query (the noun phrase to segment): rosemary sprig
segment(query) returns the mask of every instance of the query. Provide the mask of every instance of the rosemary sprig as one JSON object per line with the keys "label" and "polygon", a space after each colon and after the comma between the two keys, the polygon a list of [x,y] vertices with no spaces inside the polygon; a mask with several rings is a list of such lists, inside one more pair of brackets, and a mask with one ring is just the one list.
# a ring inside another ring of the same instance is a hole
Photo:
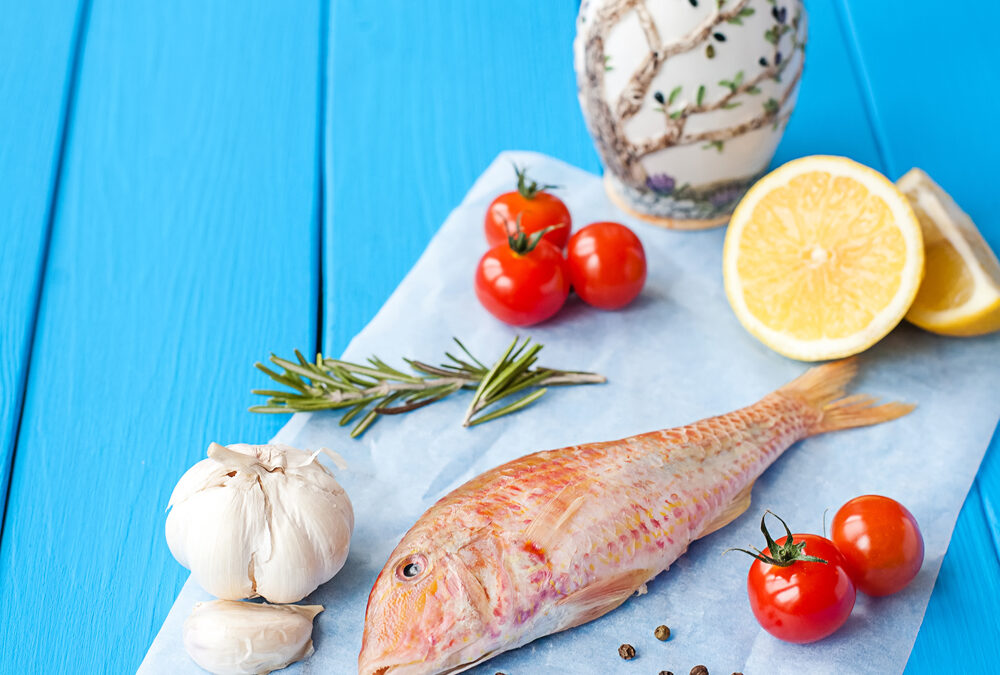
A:
{"label": "rosemary sprig", "polygon": [[463,426],[474,426],[520,410],[542,397],[551,386],[599,383],[607,381],[602,375],[588,372],[559,370],[534,366],[543,345],[516,337],[499,360],[489,367],[472,355],[462,342],[454,338],[462,357],[445,352],[446,362],[436,366],[409,359],[403,359],[415,374],[403,373],[373,355],[364,365],[325,357],[320,352],[313,363],[296,350],[296,362],[271,355],[270,362],[284,371],[279,373],[260,363],[254,365],[276,382],[292,390],[256,390],[252,393],[269,397],[267,404],[250,407],[251,412],[270,413],[285,413],[347,408],[339,423],[345,426],[360,417],[351,430],[351,436],[357,438],[381,416],[406,413],[443,399],[462,389],[476,391],[463,419]]}

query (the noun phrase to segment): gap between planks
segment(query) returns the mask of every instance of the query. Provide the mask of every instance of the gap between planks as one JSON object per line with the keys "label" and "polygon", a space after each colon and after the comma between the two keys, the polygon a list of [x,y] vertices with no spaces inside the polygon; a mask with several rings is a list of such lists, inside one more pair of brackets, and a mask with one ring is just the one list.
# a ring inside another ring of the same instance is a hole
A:
{"label": "gap between planks", "polygon": [[80,76],[82,56],[90,14],[92,0],[80,0],[74,24],[69,66],[69,76],[65,86],[57,132],[59,138],[44,221],[44,231],[36,284],[33,296],[30,324],[25,341],[24,365],[13,410],[17,418],[12,435],[9,461],[2,490],[2,502],[0,510],[0,546],[6,529],[7,513],[11,482],[15,466],[23,421],[25,405],[34,356],[34,346],[41,304],[48,268],[48,262],[64,167],[64,163],[76,100],[77,84]]}

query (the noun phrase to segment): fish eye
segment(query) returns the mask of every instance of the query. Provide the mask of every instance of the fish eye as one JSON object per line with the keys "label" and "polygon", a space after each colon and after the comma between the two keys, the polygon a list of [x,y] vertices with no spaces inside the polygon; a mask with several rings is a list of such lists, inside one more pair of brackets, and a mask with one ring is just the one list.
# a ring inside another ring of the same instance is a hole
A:
{"label": "fish eye", "polygon": [[406,582],[412,581],[423,575],[428,567],[427,559],[422,554],[415,554],[407,557],[397,564],[395,572],[398,580]]}

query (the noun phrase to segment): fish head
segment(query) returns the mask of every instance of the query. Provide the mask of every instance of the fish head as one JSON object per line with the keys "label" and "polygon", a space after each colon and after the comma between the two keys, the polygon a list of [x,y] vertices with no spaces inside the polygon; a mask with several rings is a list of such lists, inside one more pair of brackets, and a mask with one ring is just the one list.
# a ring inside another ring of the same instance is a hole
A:
{"label": "fish head", "polygon": [[502,607],[509,603],[498,602],[504,575],[501,558],[490,557],[473,545],[451,550],[442,546],[415,545],[404,538],[379,575],[369,596],[361,652],[359,656],[359,675],[431,675],[460,672],[502,651],[499,626],[504,624]]}

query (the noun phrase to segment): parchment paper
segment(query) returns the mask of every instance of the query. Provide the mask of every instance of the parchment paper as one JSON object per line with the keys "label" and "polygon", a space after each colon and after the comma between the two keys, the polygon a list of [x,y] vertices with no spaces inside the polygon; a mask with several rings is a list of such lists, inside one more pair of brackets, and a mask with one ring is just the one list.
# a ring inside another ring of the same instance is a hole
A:
{"label": "parchment paper", "polygon": [[[470,393],[403,416],[382,419],[358,441],[351,440],[332,414],[295,415],[276,439],[304,448],[331,447],[346,458],[350,469],[334,472],[353,500],[357,524],[345,569],[304,601],[327,606],[316,622],[314,657],[286,672],[355,674],[367,596],[374,580],[399,538],[434,501],[480,472],[528,452],[680,425],[749,404],[803,372],[807,366],[772,353],[740,327],[724,296],[721,275],[722,229],[696,233],[671,232],[628,218],[608,202],[598,177],[537,153],[501,153],[449,217],[413,269],[369,325],[349,345],[344,358],[358,360],[375,353],[388,360],[408,356],[436,363],[457,335],[483,359],[495,359],[515,334],[528,334],[545,345],[540,363],[554,367],[595,370],[609,377],[606,385],[556,389],[525,411],[469,430],[459,426]],[[995,385],[1000,379],[1000,335],[971,339],[940,338],[904,324],[865,355],[853,390],[920,404],[913,414],[892,423],[813,438],[794,446],[756,482],[751,509],[731,525],[697,542],[643,594],[599,620],[502,655],[470,672],[479,674],[686,672],[698,663],[715,673],[894,673],[903,671],[961,506],[999,419]],[[782,643],[760,629],[750,612],[745,587],[749,558],[740,554],[720,555],[729,546],[760,545],[759,520],[765,507],[783,515],[795,531],[821,532],[824,509],[833,512],[848,499],[868,492],[893,496],[913,511],[925,536],[926,556],[920,575],[904,592],[879,600],[860,595],[849,622],[833,637],[805,647]],[[476,262],[486,247],[481,227],[488,202],[513,184],[512,162],[529,166],[535,179],[559,185],[577,227],[606,218],[627,223],[644,241],[650,276],[639,300],[620,312],[602,312],[572,298],[554,321],[518,331],[493,319],[476,301],[471,283]],[[183,650],[180,627],[195,602],[210,598],[189,578],[139,670],[148,675],[200,672]],[[616,652],[623,641],[636,646],[637,658],[624,663]],[[653,628],[662,623],[671,627],[672,637],[665,644],[654,639]],[[274,345],[286,352],[297,345]]]}

